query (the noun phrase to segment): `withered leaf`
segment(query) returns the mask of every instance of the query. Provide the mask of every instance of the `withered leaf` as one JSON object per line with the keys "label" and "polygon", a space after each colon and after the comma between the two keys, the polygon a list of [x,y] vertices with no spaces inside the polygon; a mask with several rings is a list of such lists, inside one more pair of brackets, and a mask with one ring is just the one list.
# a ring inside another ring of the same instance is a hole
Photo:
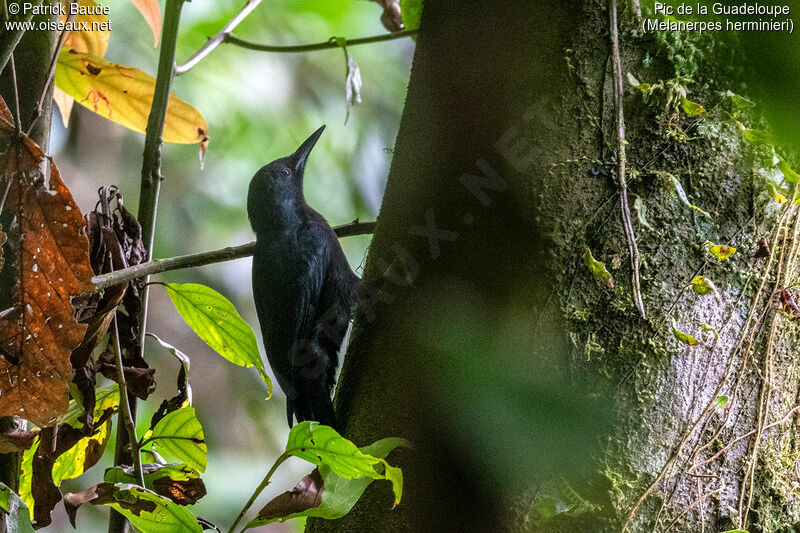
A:
{"label": "withered leaf", "polygon": [[[185,464],[166,464],[144,463],[142,469],[146,488],[180,505],[193,505],[207,494],[206,488],[197,470]],[[127,466],[107,469],[103,480],[109,482],[133,484],[137,483],[133,467]]]}
{"label": "withered leaf", "polygon": [[16,283],[12,294],[17,305],[11,312],[0,314],[0,349],[4,355],[0,362],[0,416],[19,415],[41,427],[50,425],[68,407],[68,385],[72,377],[70,353],[82,340],[86,327],[75,322],[71,298],[90,289],[92,273],[88,255],[89,248],[83,219],[53,160],[46,158],[38,146],[29,138],[16,136],[10,114],[4,101],[0,100],[0,145],[7,148],[0,156],[0,185],[10,190],[4,208],[13,213],[20,232],[19,251],[13,262],[17,270]]}
{"label": "withered leaf", "polygon": [[384,10],[381,16],[381,22],[387,30],[391,32],[400,31],[404,29],[401,13],[401,8],[398,0],[373,0],[384,8]]}
{"label": "withered leaf", "polygon": [[176,480],[166,476],[153,480],[153,490],[157,493],[181,505],[193,505],[207,494],[206,488],[203,482],[200,478],[194,478],[186,480]]}
{"label": "withered leaf", "polygon": [[758,243],[758,248],[755,254],[754,253],[754,258],[758,259],[762,258],[766,258],[770,256],[770,250],[768,242],[768,239],[765,237],[758,240],[757,245]]}
{"label": "withered leaf", "polygon": [[782,305],[783,310],[790,316],[791,320],[795,321],[800,320],[800,308],[794,299],[792,293],[788,289],[784,289],[781,293],[779,298]]}
{"label": "withered leaf", "polygon": [[258,513],[256,520],[269,520],[280,517],[292,515],[320,505],[324,488],[323,480],[317,467],[310,474],[303,477],[300,481],[294,488],[279,495],[266,504]]}
{"label": "withered leaf", "polygon": [[31,447],[38,432],[16,429],[14,429],[6,433],[0,435],[0,454],[13,453],[25,450]]}
{"label": "withered leaf", "polygon": [[2,230],[2,226],[0,223],[0,270],[2,270],[4,265],[4,256],[3,247],[5,244],[7,240],[7,235]]}

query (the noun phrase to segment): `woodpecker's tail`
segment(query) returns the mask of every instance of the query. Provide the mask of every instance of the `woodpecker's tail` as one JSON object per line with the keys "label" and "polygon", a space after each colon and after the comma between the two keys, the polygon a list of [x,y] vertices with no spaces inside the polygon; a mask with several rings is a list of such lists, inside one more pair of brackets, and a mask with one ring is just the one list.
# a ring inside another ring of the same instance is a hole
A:
{"label": "woodpecker's tail", "polygon": [[337,420],[328,388],[322,382],[315,380],[305,380],[302,384],[302,388],[294,399],[287,398],[287,419],[290,429],[296,416],[298,422],[309,420],[317,421],[324,425],[328,425],[338,430]]}

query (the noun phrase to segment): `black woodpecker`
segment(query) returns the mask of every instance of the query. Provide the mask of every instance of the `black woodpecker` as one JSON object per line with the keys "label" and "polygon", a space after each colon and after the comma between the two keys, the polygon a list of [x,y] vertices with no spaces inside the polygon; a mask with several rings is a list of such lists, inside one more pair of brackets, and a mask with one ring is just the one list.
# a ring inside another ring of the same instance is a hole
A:
{"label": "black woodpecker", "polygon": [[335,427],[337,423],[331,398],[340,347],[347,330],[353,308],[361,288],[361,280],[351,269],[332,228],[323,217],[306,203],[303,191],[304,170],[309,154],[324,130],[323,126],[316,131],[291,155],[276,160],[258,170],[250,182],[247,204],[248,216],[257,238],[252,267],[253,295],[269,363],[287,399],[287,417],[290,428],[296,416],[297,421],[312,420]]}

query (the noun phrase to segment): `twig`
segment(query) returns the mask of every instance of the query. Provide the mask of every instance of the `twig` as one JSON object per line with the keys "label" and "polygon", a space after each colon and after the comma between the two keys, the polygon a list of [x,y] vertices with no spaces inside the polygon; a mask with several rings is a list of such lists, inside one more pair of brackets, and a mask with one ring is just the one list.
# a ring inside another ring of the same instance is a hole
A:
{"label": "twig", "polygon": [[248,0],[243,7],[215,36],[208,39],[208,41],[183,64],[175,67],[174,72],[175,77],[181,75],[189,71],[221,44],[225,41],[225,36],[228,35],[260,4],[261,0]]}
{"label": "twig", "polygon": [[[68,31],[65,27],[59,36],[51,61],[47,76],[45,79],[40,96],[35,107],[27,130],[26,135],[30,136],[32,130],[36,122],[41,114],[44,101],[51,83],[53,82],[58,58]],[[71,12],[67,19],[67,26],[75,19],[75,14]]]}
{"label": "twig", "polygon": [[669,525],[665,528],[664,533],[668,533],[681,518],[693,508],[698,505],[702,503],[704,499],[719,493],[723,491],[725,487],[723,486],[711,492],[705,494],[701,494],[698,498],[681,512]]}
{"label": "twig", "polygon": [[272,476],[278,467],[292,455],[285,451],[275,462],[265,477],[256,489],[235,520],[229,529],[229,533],[233,533],[235,529],[262,491],[268,486]]}
{"label": "twig", "polygon": [[12,181],[11,176],[6,176],[7,182],[7,184],[1,200],[0,198],[0,213],[2,213],[8,195],[11,187]]}
{"label": "twig", "polygon": [[639,274],[639,253],[632,224],[627,192],[626,171],[626,141],[623,106],[623,83],[617,22],[617,0],[609,0],[609,11],[615,98],[617,117],[618,149],[618,176],[621,199],[621,208],[622,220],[627,239],[632,269],[632,289],[634,302],[642,319],[646,319],[646,313],[641,293]]}
{"label": "twig", "polygon": [[14,127],[16,136],[21,136],[21,128],[20,107],[18,87],[14,55],[12,51],[10,59],[12,78],[14,93],[13,92],[15,108],[15,120]]}
{"label": "twig", "polygon": [[[138,217],[142,230],[142,239],[146,250],[144,259],[149,261],[152,257],[157,208],[161,182],[161,151],[164,126],[175,66],[174,61],[181,11],[185,0],[167,0],[164,13],[164,22],[155,89],[145,134],[145,144],[143,158]],[[149,288],[144,286],[141,296],[141,307],[139,323],[139,338],[140,356],[144,356],[144,339],[149,298]],[[118,425],[114,459],[125,458],[127,446],[136,447],[136,440],[131,441],[127,432]],[[127,530],[125,517],[112,509],[109,521],[108,533],[121,533]],[[136,398],[129,394],[128,399],[132,417],[135,423],[136,411]]]}
{"label": "twig", "polygon": [[[231,34],[227,34],[224,38],[224,42],[255,51],[281,53],[298,53],[328,49],[339,48],[340,45],[334,37],[326,41],[316,43],[300,45],[272,45],[252,43],[238,38]],[[418,33],[418,30],[405,30],[380,35],[346,40],[345,43],[346,47],[380,42],[403,38],[412,36]]]}
{"label": "twig", "polygon": [[[255,246],[255,241],[246,244],[212,251],[154,260],[127,268],[96,276],[92,278],[95,292],[103,290],[111,286],[119,284],[158,273],[212,264],[252,256]],[[340,237],[370,234],[374,231],[375,222],[361,222],[356,221],[333,228],[339,238]]]}
{"label": "twig", "polygon": [[[692,470],[699,468],[708,464],[735,445],[737,443],[755,434],[757,430],[754,429],[734,439],[717,452],[712,456],[702,462],[692,465],[689,470],[690,475],[696,475],[691,473]],[[797,405],[788,412],[783,418],[764,427],[762,433],[774,427],[782,424],[788,422],[795,413],[800,410],[800,405]]]}
{"label": "twig", "polygon": [[[4,32],[0,32],[0,74],[3,72],[13,53],[25,32],[20,26],[16,29],[5,28]],[[32,18],[35,10],[41,4],[43,0],[35,0],[29,3],[32,9],[23,10],[23,18],[17,19],[20,24],[28,23]],[[4,21],[11,21],[7,10],[7,2],[4,2]]]}
{"label": "twig", "polygon": [[125,426],[132,449],[131,453],[133,460],[133,466],[135,477],[143,488],[145,486],[138,442],[136,434],[135,424],[128,399],[126,380],[124,374],[124,366],[119,338],[119,333],[116,313],[113,318],[114,328],[114,338],[116,354],[116,361],[120,399],[120,415],[121,423]]}

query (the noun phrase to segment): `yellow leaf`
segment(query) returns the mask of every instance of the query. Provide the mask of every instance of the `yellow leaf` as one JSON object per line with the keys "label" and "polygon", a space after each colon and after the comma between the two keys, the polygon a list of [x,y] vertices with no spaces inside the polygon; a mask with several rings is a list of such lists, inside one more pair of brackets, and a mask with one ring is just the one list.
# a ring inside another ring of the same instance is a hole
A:
{"label": "yellow leaf", "polygon": [[719,298],[719,295],[716,287],[713,282],[709,279],[703,276],[695,276],[691,282],[692,288],[696,294],[704,295],[713,294]]}
{"label": "yellow leaf", "polygon": [[683,332],[679,330],[676,323],[673,318],[672,324],[673,334],[678,341],[689,346],[694,346],[700,343],[690,335]]}
{"label": "yellow leaf", "polygon": [[720,244],[715,244],[710,241],[705,242],[709,247],[709,252],[716,257],[720,261],[726,260],[732,256],[736,252],[736,248],[728,245]]}
{"label": "yellow leaf", "polygon": [[69,120],[74,102],[73,98],[57,87],[54,87],[53,98],[60,112],[65,129],[68,127]]}
{"label": "yellow leaf", "polygon": [[[155,88],[155,79],[136,68],[112,63],[96,56],[62,49],[57,64],[55,80],[56,85],[82,105],[96,113],[135,131],[144,133],[151,107]],[[163,140],[170,143],[189,144],[203,142],[207,137],[207,123],[200,112],[179,98],[173,92],[170,97],[164,129]]]}
{"label": "yellow leaf", "polygon": [[[91,15],[79,14],[74,16],[74,26],[84,28],[79,31],[70,31],[66,37],[62,48],[72,49],[78,52],[90,54],[100,57],[104,56],[107,49],[111,28],[107,15],[100,13]],[[79,6],[87,8],[86,12],[96,13],[100,8],[94,0],[80,0]],[[69,16],[63,14],[60,21],[65,22]],[[71,8],[66,6],[67,11]]]}
{"label": "yellow leaf", "polygon": [[157,46],[160,36],[162,24],[160,9],[157,0],[132,0],[133,3],[145,19],[152,31],[154,38],[154,46]]}

